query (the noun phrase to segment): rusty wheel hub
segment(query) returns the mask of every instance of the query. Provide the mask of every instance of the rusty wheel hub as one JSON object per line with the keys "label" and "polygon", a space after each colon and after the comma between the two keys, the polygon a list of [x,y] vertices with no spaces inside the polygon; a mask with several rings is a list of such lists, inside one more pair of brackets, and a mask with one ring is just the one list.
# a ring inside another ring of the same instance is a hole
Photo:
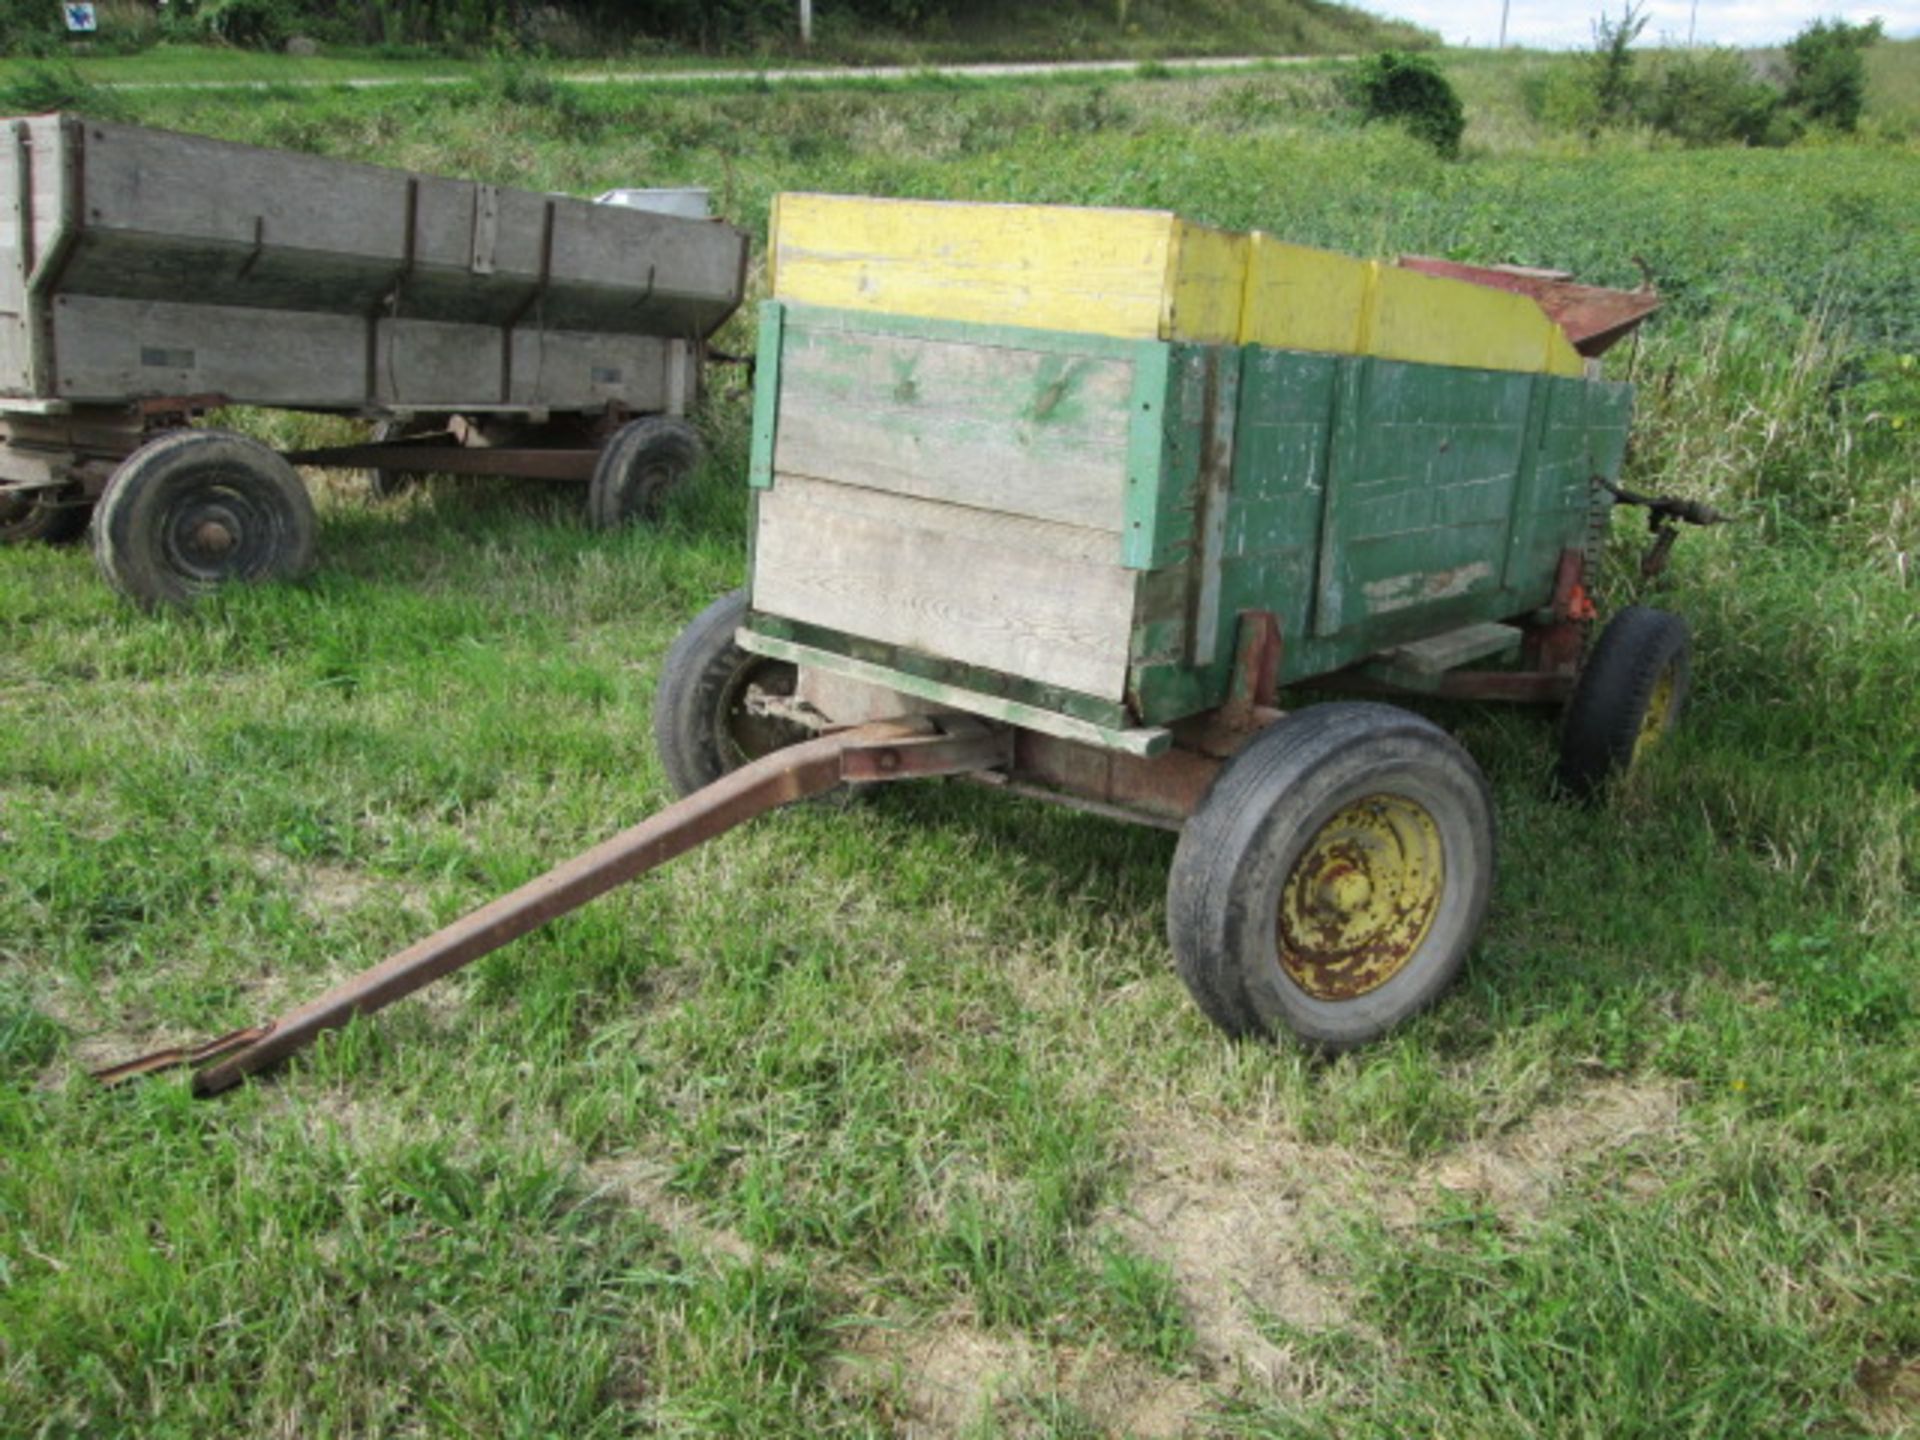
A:
{"label": "rusty wheel hub", "polygon": [[1287,876],[1280,899],[1277,932],[1278,958],[1287,975],[1314,999],[1333,1001],[1353,999],[1378,988],[1398,974],[1425,941],[1438,911],[1446,877],[1439,828],[1424,806],[1404,796],[1376,794],[1351,803],[1328,819],[1311,838]]}

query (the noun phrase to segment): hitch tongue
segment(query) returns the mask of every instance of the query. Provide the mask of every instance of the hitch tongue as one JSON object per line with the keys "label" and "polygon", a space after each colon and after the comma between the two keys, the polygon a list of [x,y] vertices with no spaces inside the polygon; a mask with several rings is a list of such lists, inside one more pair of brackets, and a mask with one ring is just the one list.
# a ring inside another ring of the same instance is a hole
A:
{"label": "hitch tongue", "polygon": [[1646,508],[1648,515],[1648,530],[1654,538],[1642,556],[1640,568],[1643,578],[1654,579],[1666,571],[1678,535],[1677,524],[1684,523],[1702,527],[1732,522],[1733,517],[1703,502],[1676,497],[1651,497],[1627,490],[1613,484],[1604,477],[1596,475],[1593,480],[1622,504]]}
{"label": "hitch tongue", "polygon": [[211,1096],[291,1054],[358,1015],[370,1014],[688,851],[764,813],[832,790],[843,783],[864,784],[996,769],[1012,762],[1012,732],[964,716],[879,721],[805,741],[759,758],[536,879],[494,900],[287,1014],[194,1047],[174,1047],[95,1072],[94,1078],[110,1086],[176,1066],[196,1066],[193,1093]]}

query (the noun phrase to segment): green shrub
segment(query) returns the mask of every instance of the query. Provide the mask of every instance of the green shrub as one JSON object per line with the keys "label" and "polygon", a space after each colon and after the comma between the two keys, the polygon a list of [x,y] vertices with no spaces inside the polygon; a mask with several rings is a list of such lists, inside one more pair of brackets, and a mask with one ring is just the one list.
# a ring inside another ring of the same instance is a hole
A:
{"label": "green shrub", "polygon": [[1740,144],[1755,145],[1783,145],[1791,142],[1798,130],[1793,118],[1783,110],[1781,92],[1757,76],[1743,54],[1735,49],[1711,48],[1675,56],[1663,66],[1648,96],[1646,118],[1652,126],[1691,145]]}
{"label": "green shrub", "polygon": [[1628,2],[1618,21],[1612,21],[1604,10],[1593,26],[1594,46],[1589,62],[1596,104],[1602,121],[1608,123],[1626,123],[1632,120],[1643,98],[1642,84],[1635,72],[1635,57],[1631,47],[1650,19],[1643,8]]}
{"label": "green shrub", "polygon": [[1354,77],[1354,92],[1367,120],[1390,120],[1398,122],[1445,157],[1456,157],[1465,126],[1464,110],[1457,93],[1435,61],[1423,55],[1388,50],[1362,61]]}
{"label": "green shrub", "polygon": [[1878,19],[1857,26],[1838,20],[1812,22],[1785,47],[1791,77],[1785,99],[1809,120],[1828,124],[1849,133],[1856,128],[1865,104],[1866,74],[1864,51],[1881,38],[1881,23]]}

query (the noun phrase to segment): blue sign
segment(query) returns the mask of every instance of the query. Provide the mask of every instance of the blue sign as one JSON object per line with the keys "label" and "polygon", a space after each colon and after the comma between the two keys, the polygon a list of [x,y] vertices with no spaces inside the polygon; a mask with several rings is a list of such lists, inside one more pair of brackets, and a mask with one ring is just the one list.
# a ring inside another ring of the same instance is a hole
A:
{"label": "blue sign", "polygon": [[96,6],[91,3],[68,3],[63,5],[66,27],[71,32],[91,33],[97,31]]}

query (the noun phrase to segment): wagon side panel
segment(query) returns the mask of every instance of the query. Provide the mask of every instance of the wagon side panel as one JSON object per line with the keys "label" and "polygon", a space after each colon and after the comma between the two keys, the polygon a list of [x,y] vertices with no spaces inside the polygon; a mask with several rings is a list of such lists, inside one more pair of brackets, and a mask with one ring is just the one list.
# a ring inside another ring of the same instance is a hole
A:
{"label": "wagon side panel", "polygon": [[786,312],[781,332],[769,485],[758,496],[752,587],[754,612],[1001,679],[999,685],[1054,687],[1111,703],[1124,693],[1135,576],[1120,563],[1132,370],[1126,347],[1110,343],[1066,344],[1027,332],[975,332],[971,341],[893,321],[871,331],[795,307]]}
{"label": "wagon side panel", "polygon": [[368,360],[366,324],[345,316],[63,294],[54,304],[52,333],[58,361],[57,395],[70,401],[110,403],[141,395],[221,394],[248,403],[350,408],[362,404]]}
{"label": "wagon side panel", "polygon": [[1367,651],[1422,633],[1500,611],[1505,549],[1522,475],[1531,461],[1529,442],[1536,380],[1530,375],[1359,359],[1345,363],[1337,391],[1312,635],[1324,639],[1339,635]]}
{"label": "wagon side panel", "polygon": [[[1201,481],[1204,387],[1179,384],[1179,347],[1172,347],[1175,373],[1167,390],[1166,444],[1156,469],[1159,510],[1173,522],[1137,587],[1130,696],[1141,722],[1161,725],[1222,703],[1228,692],[1238,616],[1249,609],[1273,612],[1284,638],[1282,679],[1293,682],[1345,669],[1389,647],[1478,622],[1513,619],[1548,603],[1562,551],[1583,546],[1596,514],[1592,475],[1617,475],[1629,415],[1627,388],[1511,371],[1475,370],[1248,347],[1241,357],[1224,527],[1213,523],[1218,500]],[[1196,618],[1212,626],[1204,646],[1196,643]]]}
{"label": "wagon side panel", "polygon": [[682,410],[694,387],[687,353],[737,306],[743,282],[745,237],[733,228],[441,177],[426,176],[122,125],[50,117],[15,123],[0,194],[0,217],[11,217],[16,242],[0,253],[39,276],[24,306],[0,303],[0,312],[48,310],[50,326],[0,319],[0,386],[19,395],[110,401],[157,395],[220,394],[238,402],[315,409],[357,409],[372,405],[522,405],[536,409]]}

